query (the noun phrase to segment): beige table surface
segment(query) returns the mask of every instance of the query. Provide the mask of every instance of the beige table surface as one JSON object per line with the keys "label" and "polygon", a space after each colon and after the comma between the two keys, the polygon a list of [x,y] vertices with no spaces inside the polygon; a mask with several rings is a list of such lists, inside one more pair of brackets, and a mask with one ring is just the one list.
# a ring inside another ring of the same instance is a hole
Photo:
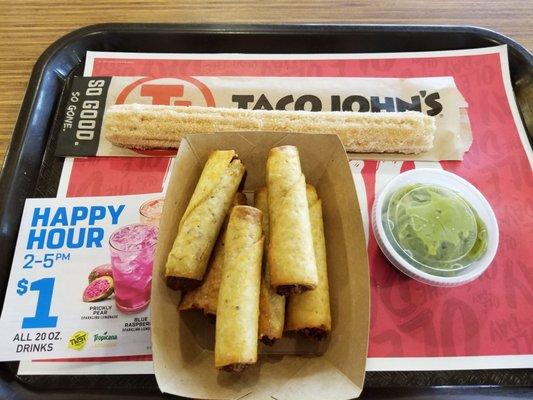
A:
{"label": "beige table surface", "polygon": [[106,1],[95,0],[73,1],[58,1],[54,0],[30,1],[0,0],[0,163],[6,153],[18,112],[33,65],[41,53],[54,41],[72,30],[91,24],[110,22],[152,22],[185,23],[217,22],[230,23],[298,23],[311,22],[334,23],[448,24],[475,25],[492,29],[509,36],[529,49],[533,48],[533,1],[523,0],[440,0],[436,2],[421,0],[310,1],[302,0],[278,1],[262,1],[236,0],[231,2],[223,1],[138,1],[130,0]]}

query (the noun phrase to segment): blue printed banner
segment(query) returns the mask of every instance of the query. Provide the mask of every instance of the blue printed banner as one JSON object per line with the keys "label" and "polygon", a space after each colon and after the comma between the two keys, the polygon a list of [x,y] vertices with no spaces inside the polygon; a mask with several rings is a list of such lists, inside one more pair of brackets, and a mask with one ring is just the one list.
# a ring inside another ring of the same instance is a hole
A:
{"label": "blue printed banner", "polygon": [[163,199],[161,194],[55,199],[27,199],[24,210],[0,323],[3,339],[0,344],[0,360],[12,360],[133,355],[151,354],[149,308],[153,255],[156,244],[159,218],[162,210]]}

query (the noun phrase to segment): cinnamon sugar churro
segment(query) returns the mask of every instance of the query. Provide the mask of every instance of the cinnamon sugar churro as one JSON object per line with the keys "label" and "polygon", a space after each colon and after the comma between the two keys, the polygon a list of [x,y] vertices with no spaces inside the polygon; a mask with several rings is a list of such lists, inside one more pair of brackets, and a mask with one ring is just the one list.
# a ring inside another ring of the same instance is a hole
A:
{"label": "cinnamon sugar churro", "polygon": [[435,118],[416,111],[379,113],[286,111],[237,109],[134,104],[111,105],[104,117],[104,130],[106,138],[116,146],[135,149],[178,149],[181,139],[188,134],[224,132],[253,131],[282,132],[328,134],[337,134],[348,152],[417,154],[433,148],[435,129]]}

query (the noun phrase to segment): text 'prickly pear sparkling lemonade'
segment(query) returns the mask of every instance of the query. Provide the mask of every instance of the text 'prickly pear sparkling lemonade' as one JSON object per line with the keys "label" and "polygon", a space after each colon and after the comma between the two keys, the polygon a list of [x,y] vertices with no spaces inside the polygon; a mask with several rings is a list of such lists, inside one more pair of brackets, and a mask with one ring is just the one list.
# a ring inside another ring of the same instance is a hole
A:
{"label": "text 'prickly pear sparkling lemonade'", "polygon": [[115,287],[115,300],[118,309],[124,312],[131,313],[141,311],[149,304],[151,287],[153,261],[158,232],[158,227],[147,224],[131,224],[114,231],[109,240],[111,255],[111,262]]}

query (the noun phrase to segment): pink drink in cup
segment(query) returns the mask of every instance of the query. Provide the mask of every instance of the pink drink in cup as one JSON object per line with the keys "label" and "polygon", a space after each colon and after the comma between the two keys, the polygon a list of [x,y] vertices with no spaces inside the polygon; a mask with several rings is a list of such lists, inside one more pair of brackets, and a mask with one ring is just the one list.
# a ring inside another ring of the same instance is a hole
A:
{"label": "pink drink in cup", "polygon": [[158,227],[147,224],[132,224],[120,228],[113,233],[109,240],[111,255],[116,305],[120,311],[132,313],[140,311],[148,305],[150,300],[153,261],[158,232]]}

